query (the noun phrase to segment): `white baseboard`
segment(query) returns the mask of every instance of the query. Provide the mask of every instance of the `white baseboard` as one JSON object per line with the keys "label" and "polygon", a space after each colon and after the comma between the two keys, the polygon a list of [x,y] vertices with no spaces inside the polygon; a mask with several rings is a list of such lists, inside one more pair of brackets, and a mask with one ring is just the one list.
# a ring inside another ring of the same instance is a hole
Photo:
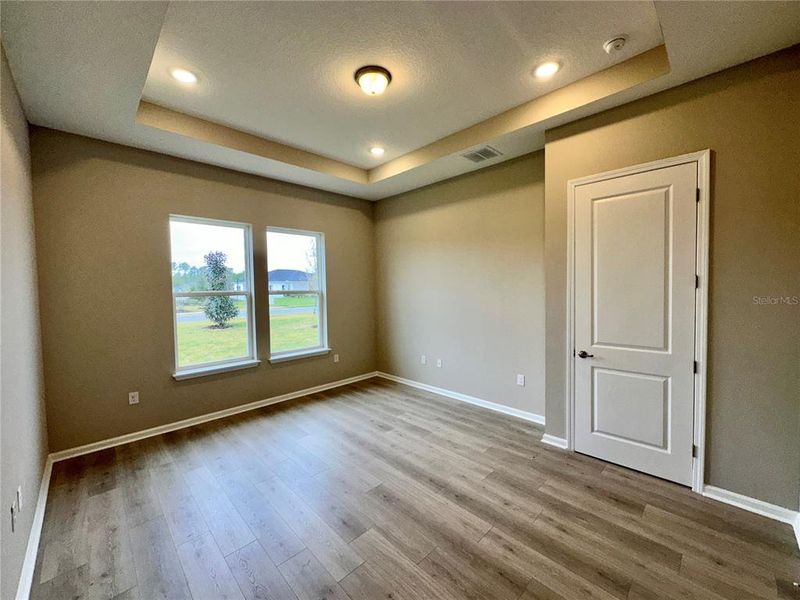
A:
{"label": "white baseboard", "polygon": [[377,372],[377,376],[389,380],[444,396],[453,399],[457,400],[515,417],[541,425],[545,425],[545,420],[544,416],[514,408],[442,388],[407,379],[383,372]]}
{"label": "white baseboard", "polygon": [[567,439],[558,437],[548,434],[544,434],[542,438],[542,443],[546,444],[562,449],[567,449]]}
{"label": "white baseboard", "polygon": [[371,378],[376,376],[378,372],[370,372],[364,374],[316,386],[257,401],[155,427],[61,451],[50,454],[50,458],[54,462],[121,445],[154,436],[249,411],[323,391]]}
{"label": "white baseboard", "polygon": [[53,462],[52,458],[48,456],[45,463],[35,510],[19,580],[16,595],[16,600],[28,600],[32,586],[37,555],[43,526]]}
{"label": "white baseboard", "polygon": [[704,496],[769,518],[792,525],[797,533],[797,525],[800,514],[796,511],[775,505],[753,498],[749,497],[717,487],[705,485],[702,492],[703,497]]}

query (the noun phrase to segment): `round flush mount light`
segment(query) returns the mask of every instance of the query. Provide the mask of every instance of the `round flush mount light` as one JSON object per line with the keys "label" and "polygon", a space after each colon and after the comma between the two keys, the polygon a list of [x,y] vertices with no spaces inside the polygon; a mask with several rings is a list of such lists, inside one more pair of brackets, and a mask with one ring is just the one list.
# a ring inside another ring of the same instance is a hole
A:
{"label": "round flush mount light", "polygon": [[373,156],[378,157],[384,156],[385,150],[383,147],[378,146],[374,146],[370,148],[370,152]]}
{"label": "round flush mount light", "polygon": [[624,47],[627,41],[627,37],[625,35],[621,35],[611,39],[607,41],[603,44],[603,48],[606,53],[610,55],[621,51]]}
{"label": "round flush mount light", "polygon": [[558,62],[553,61],[549,61],[538,65],[534,71],[534,74],[537,78],[544,79],[551,77],[560,70],[561,66]]}
{"label": "round flush mount light", "polygon": [[180,83],[192,85],[197,83],[198,79],[196,74],[188,70],[181,68],[174,68],[170,70],[171,76]]}
{"label": "round flush mount light", "polygon": [[392,79],[391,73],[386,69],[382,67],[373,65],[369,65],[359,68],[354,75],[354,79],[365,94],[374,96],[383,94]]}

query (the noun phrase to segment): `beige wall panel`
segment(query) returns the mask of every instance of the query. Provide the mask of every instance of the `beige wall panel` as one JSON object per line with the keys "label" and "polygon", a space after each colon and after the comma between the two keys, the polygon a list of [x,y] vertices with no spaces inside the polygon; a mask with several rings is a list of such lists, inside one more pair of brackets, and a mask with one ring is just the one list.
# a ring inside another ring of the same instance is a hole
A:
{"label": "beige wall panel", "polygon": [[[2,441],[0,472],[0,496],[3,508],[3,517],[0,532],[3,541],[0,559],[0,597],[14,599],[31,528],[45,461],[48,452],[42,374],[40,331],[37,298],[36,266],[28,127],[4,53],[0,56],[2,129],[0,133],[2,152],[0,159],[0,280],[0,336],[2,347],[0,354],[0,437]],[[17,492],[17,486],[22,486],[23,506],[12,534],[9,510]]]}
{"label": "beige wall panel", "polygon": [[[379,202],[376,209],[377,287],[379,323],[379,368],[389,373],[533,413],[544,415],[544,205],[543,152],[539,152]],[[514,381],[517,373],[527,375],[526,387],[518,387]],[[428,357],[427,365],[419,364],[422,353]],[[436,368],[436,358],[443,358],[443,368]]]}

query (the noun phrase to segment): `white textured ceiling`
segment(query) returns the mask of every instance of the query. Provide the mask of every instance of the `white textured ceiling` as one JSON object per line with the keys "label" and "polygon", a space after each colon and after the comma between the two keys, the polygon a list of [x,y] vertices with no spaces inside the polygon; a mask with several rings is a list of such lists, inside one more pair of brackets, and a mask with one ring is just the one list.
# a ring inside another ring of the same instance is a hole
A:
{"label": "white textured ceiling", "polygon": [[[625,2],[172,2],[168,8],[143,94],[148,101],[366,168],[385,162],[662,43],[661,33],[654,6],[650,1]],[[353,78],[354,71],[368,63],[388,67],[394,78],[384,96],[370,97],[361,92]],[[544,83],[531,75],[536,64],[553,58],[565,65],[559,75]],[[200,74],[198,86],[180,86],[168,73],[178,65]],[[630,38],[623,52],[611,57],[602,50],[602,43],[622,31]],[[374,144],[384,145],[387,151],[379,161],[367,152]]]}
{"label": "white textured ceiling", "polygon": [[[134,120],[141,95],[179,110],[363,166],[375,166],[363,152],[373,141],[387,145],[383,161],[550,90],[529,77],[529,70],[542,59],[558,55],[566,67],[549,85],[559,86],[610,64],[598,45],[617,32],[632,34],[631,53],[654,45],[654,18],[660,26],[673,70],[670,74],[498,139],[486,140],[510,158],[541,148],[545,129],[685,82],[800,42],[800,2],[655,2],[655,18],[651,3],[601,2],[587,4],[503,3],[303,3],[103,2],[1,2],[2,40],[28,119],[35,124],[363,198],[378,199],[482,167],[453,154],[376,183],[357,183],[138,124]],[[353,68],[369,61],[391,68],[396,79],[383,98],[366,98],[352,83]],[[179,57],[181,63],[198,70],[203,80],[194,95],[165,83],[163,69]]]}

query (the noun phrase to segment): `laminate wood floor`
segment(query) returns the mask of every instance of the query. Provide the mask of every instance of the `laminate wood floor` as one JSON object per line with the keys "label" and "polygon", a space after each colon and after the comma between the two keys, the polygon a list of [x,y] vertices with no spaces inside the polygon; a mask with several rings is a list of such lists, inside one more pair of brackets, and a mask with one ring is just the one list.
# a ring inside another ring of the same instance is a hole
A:
{"label": "laminate wood floor", "polygon": [[32,592],[33,599],[197,600],[214,599],[336,600],[563,599],[800,599],[793,582],[800,578],[800,559],[791,527],[697,496],[687,489],[597,460],[540,444],[541,427],[387,381],[376,379],[58,463],[54,467]]}

